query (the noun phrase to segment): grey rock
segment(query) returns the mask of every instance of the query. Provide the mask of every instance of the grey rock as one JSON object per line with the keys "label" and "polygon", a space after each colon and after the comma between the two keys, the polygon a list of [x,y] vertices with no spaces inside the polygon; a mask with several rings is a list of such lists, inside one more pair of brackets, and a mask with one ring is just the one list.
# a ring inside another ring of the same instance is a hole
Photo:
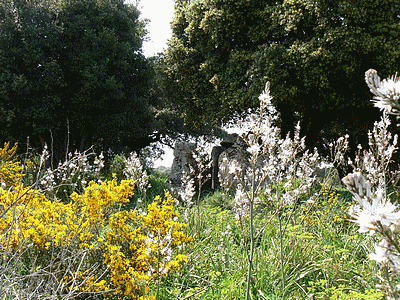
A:
{"label": "grey rock", "polygon": [[176,143],[174,151],[174,159],[171,168],[171,172],[169,178],[169,182],[173,185],[177,185],[181,184],[181,180],[183,172],[190,173],[192,169],[196,169],[196,162],[191,153],[196,149],[196,143],[180,142],[182,143]]}

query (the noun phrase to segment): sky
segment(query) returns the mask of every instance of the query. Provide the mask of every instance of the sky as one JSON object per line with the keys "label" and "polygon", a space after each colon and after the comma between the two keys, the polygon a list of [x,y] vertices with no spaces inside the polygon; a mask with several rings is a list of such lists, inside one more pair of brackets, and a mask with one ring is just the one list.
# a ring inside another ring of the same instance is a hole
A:
{"label": "sky", "polygon": [[[173,19],[174,13],[174,0],[140,0],[139,5],[138,6],[141,12],[141,18],[151,20],[145,28],[149,31],[148,36],[149,40],[143,43],[143,50],[146,57],[153,56],[167,48],[167,44],[166,46],[167,41],[171,36],[172,32],[170,27],[170,23]],[[168,147],[164,147],[165,154],[162,158],[154,162],[155,167],[163,166],[167,167],[171,167],[173,160],[173,149]]]}
{"label": "sky", "polygon": [[141,19],[149,19],[150,21],[146,28],[149,32],[148,37],[151,39],[143,44],[143,48],[145,56],[152,56],[158,53],[163,51],[166,47],[166,42],[170,37],[172,32],[170,27],[170,23],[173,19],[174,13],[174,0],[140,0],[139,5],[138,5],[141,12]]}

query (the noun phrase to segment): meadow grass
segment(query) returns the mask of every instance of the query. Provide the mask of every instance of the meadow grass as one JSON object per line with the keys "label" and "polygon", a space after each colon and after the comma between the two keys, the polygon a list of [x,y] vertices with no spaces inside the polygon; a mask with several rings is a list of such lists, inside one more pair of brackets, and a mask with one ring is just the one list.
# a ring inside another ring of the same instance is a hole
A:
{"label": "meadow grass", "polygon": [[[375,291],[378,269],[375,263],[369,260],[368,255],[373,247],[373,240],[357,232],[357,226],[348,220],[346,212],[351,200],[348,192],[343,189],[329,191],[323,187],[312,205],[305,201],[297,204],[296,212],[288,219],[288,214],[284,214],[285,231],[283,235],[283,253],[286,278],[285,289],[282,289],[280,242],[277,213],[266,208],[257,213],[254,220],[255,236],[254,268],[252,272],[251,299],[370,299],[383,299],[383,294]],[[200,207],[200,222],[188,222],[187,235],[194,237],[194,242],[185,248],[184,252],[188,257],[188,261],[182,270],[165,278],[161,285],[160,299],[243,299],[245,292],[249,249],[250,245],[248,224],[239,222],[231,211],[229,205],[229,200],[218,191],[203,197]],[[191,216],[197,217],[197,208],[193,208]]]}

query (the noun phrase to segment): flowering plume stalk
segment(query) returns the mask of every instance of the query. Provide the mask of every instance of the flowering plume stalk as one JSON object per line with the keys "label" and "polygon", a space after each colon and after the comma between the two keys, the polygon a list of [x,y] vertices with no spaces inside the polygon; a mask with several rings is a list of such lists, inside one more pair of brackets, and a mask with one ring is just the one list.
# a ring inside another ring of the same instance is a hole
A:
{"label": "flowering plume stalk", "polygon": [[352,194],[357,203],[349,208],[349,215],[353,217],[353,221],[358,224],[360,233],[369,233],[370,235],[379,234],[382,238],[380,242],[375,245],[375,253],[371,253],[368,257],[378,263],[384,269],[387,274],[389,297],[393,297],[397,300],[399,292],[398,287],[394,287],[392,283],[394,276],[400,272],[400,245],[398,239],[400,220],[400,212],[397,206],[390,202],[386,197],[383,191],[379,188],[375,191],[371,190],[371,184],[365,180],[364,176],[359,171],[346,176],[342,180]]}
{"label": "flowering plume stalk", "polygon": [[397,115],[400,115],[400,102],[399,104],[400,96],[400,80],[396,73],[396,75],[381,81],[378,75],[376,70],[370,69],[365,74],[365,79],[367,84],[371,91],[375,96],[373,100],[371,100],[374,104],[374,105],[382,110],[386,113]]}
{"label": "flowering plume stalk", "polygon": [[[224,162],[230,166],[221,165],[221,170],[227,170],[229,174],[220,177],[223,186],[227,187],[231,185],[223,181],[232,180],[237,182],[234,206],[237,217],[240,221],[249,215],[250,239],[250,245],[246,295],[247,300],[251,299],[250,290],[253,263],[254,243],[254,227],[253,222],[255,205],[260,202],[261,190],[265,191],[264,198],[273,203],[277,210],[278,217],[281,218],[282,211],[288,207],[292,207],[292,212],[299,197],[308,191],[315,179],[314,166],[319,162],[319,156],[316,150],[312,153],[306,150],[305,138],[300,138],[300,125],[296,127],[293,140],[289,135],[282,139],[278,128],[272,125],[272,119],[268,112],[271,105],[270,85],[268,81],[265,88],[259,97],[260,105],[256,112],[250,115],[249,122],[249,131],[243,132],[238,142],[242,144],[245,150],[240,155],[240,159],[229,162],[226,158]],[[285,289],[285,279],[283,253],[283,230],[280,218],[280,225],[282,280],[282,291],[284,297]]]}
{"label": "flowering plume stalk", "polygon": [[[223,187],[230,187],[229,181],[235,180],[239,183],[235,198],[235,211],[238,219],[249,214],[249,199],[248,194],[254,178],[254,189],[257,195],[264,188],[267,201],[274,203],[276,207],[283,208],[292,205],[303,194],[307,192],[315,180],[314,167],[319,161],[319,155],[315,148],[314,153],[306,149],[305,137],[300,138],[300,125],[296,126],[293,139],[288,135],[283,140],[280,136],[280,130],[272,124],[271,116],[267,115],[267,110],[272,98],[269,91],[269,83],[267,83],[264,91],[260,96],[260,108],[250,116],[250,131],[241,134],[241,141],[247,149],[246,153],[243,153],[241,162],[224,160],[220,170],[225,170],[229,174],[219,174]],[[261,201],[256,196],[254,201]]]}
{"label": "flowering plume stalk", "polygon": [[135,184],[139,191],[143,194],[144,194],[146,190],[150,187],[148,180],[148,176],[146,171],[145,171],[141,162],[138,156],[135,152],[132,152],[129,157],[125,162],[126,164],[125,168],[123,172],[127,179],[135,180]]}
{"label": "flowering plume stalk", "polygon": [[386,187],[389,181],[395,185],[398,181],[399,170],[393,172],[389,170],[389,165],[392,161],[393,154],[397,149],[397,134],[393,137],[387,129],[390,124],[387,114],[400,116],[400,80],[395,76],[381,81],[376,71],[371,69],[366,72],[365,79],[370,91],[375,95],[372,103],[383,111],[383,116],[380,122],[375,122],[373,131],[368,133],[369,149],[362,152],[359,145],[359,153],[355,156],[354,173],[346,175],[342,180],[352,194],[356,204],[350,207],[349,214],[353,217],[353,221],[359,225],[359,232],[380,236],[380,241],[375,246],[375,252],[368,256],[380,265],[385,275],[386,283],[385,288],[388,299],[400,299],[400,286],[394,284],[394,279],[400,272],[400,244],[398,239],[400,222],[400,211],[398,206],[389,201],[386,194]]}
{"label": "flowering plume stalk", "polygon": [[196,148],[192,153],[192,157],[195,159],[196,163],[197,170],[193,170],[197,175],[197,180],[199,191],[199,197],[200,195],[202,186],[206,183],[209,178],[210,178],[211,174],[207,174],[207,173],[210,169],[211,165],[211,159],[210,155],[211,151],[210,147],[205,140],[204,136],[201,136],[198,141],[197,144]]}
{"label": "flowering plume stalk", "polygon": [[142,164],[138,156],[135,152],[132,152],[128,158],[129,159],[125,159],[125,167],[123,173],[126,177],[126,178],[134,181],[138,194],[140,198],[138,198],[138,202],[141,202],[144,198],[144,204],[145,210],[147,207],[147,202],[148,200],[146,194],[147,191],[151,186],[149,182],[149,177],[144,169]]}
{"label": "flowering plume stalk", "polygon": [[361,145],[358,146],[358,152],[355,157],[354,162],[351,162],[355,171],[360,172],[366,176],[366,180],[369,181],[374,188],[378,188],[385,191],[388,184],[395,186],[400,178],[400,170],[391,170],[390,166],[393,162],[392,156],[397,149],[398,138],[397,134],[393,136],[388,130],[388,128],[391,123],[389,116],[383,115],[380,121],[374,123],[373,130],[368,132],[368,149],[362,149]]}
{"label": "flowering plume stalk", "polygon": [[192,157],[195,159],[196,163],[197,171],[196,169],[197,177],[198,192],[197,199],[197,218],[198,226],[197,224],[198,232],[198,236],[199,238],[201,233],[200,228],[201,227],[199,222],[201,221],[200,214],[200,199],[203,185],[210,179],[212,173],[206,173],[210,171],[212,161],[210,155],[211,151],[211,147],[206,142],[204,136],[201,136],[198,141],[196,148],[192,153]]}
{"label": "flowering plume stalk", "polygon": [[358,204],[352,206],[350,210],[350,215],[355,218],[355,222],[360,226],[359,232],[364,233],[368,233],[372,235],[377,231],[381,230],[386,230],[391,228],[398,232],[398,228],[400,219],[400,213],[397,207],[386,199],[382,189],[377,189],[375,192],[371,191],[371,184],[365,181],[364,177],[359,171],[346,176],[342,180],[352,194],[357,203]]}
{"label": "flowering plume stalk", "polygon": [[57,168],[53,169],[52,168],[42,169],[42,168],[46,163],[50,156],[49,156],[46,144],[40,157],[40,164],[37,171],[37,184],[40,191],[45,193],[47,197],[54,199],[61,194],[63,197],[67,197],[69,193],[76,192],[82,192],[89,182],[94,179],[101,184],[100,173],[104,165],[104,154],[97,155],[91,148],[81,153],[76,150],[74,154],[68,153],[64,162],[59,162]]}
{"label": "flowering plume stalk", "polygon": [[186,208],[185,214],[187,214],[189,208],[191,208],[194,203],[193,202],[193,198],[195,194],[195,182],[190,173],[183,172],[181,180],[182,180],[182,188],[177,191],[179,192],[177,192],[179,196]]}

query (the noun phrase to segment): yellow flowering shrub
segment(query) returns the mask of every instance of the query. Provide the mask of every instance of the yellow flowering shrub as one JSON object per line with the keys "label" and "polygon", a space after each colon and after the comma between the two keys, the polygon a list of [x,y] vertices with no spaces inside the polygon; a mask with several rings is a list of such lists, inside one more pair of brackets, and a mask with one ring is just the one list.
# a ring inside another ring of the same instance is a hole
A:
{"label": "yellow flowering shrub", "polygon": [[98,184],[93,181],[89,182],[89,185],[85,188],[84,192],[81,196],[75,192],[70,196],[76,208],[74,208],[87,218],[85,221],[95,227],[103,227],[107,219],[112,212],[121,205],[128,202],[133,193],[134,185],[132,180],[122,180],[119,186],[116,179],[115,176],[113,180]]}
{"label": "yellow flowering shrub", "polygon": [[182,243],[192,241],[183,232],[185,224],[177,221],[178,215],[175,211],[173,205],[175,201],[167,192],[163,201],[158,195],[154,202],[148,205],[148,210],[147,214],[142,214],[135,210],[117,212],[110,218],[109,227],[105,240],[101,239],[105,259],[110,268],[110,281],[119,294],[131,295],[134,290],[144,295],[148,293],[149,283],[156,278],[167,274],[171,271],[178,270],[187,259],[184,255],[179,255],[174,256],[174,249]]}
{"label": "yellow flowering shrub", "polygon": [[[174,199],[167,193],[164,200],[158,195],[154,202],[148,205],[147,214],[141,213],[137,210],[125,210],[119,211],[110,216],[108,223],[103,229],[104,235],[98,237],[96,242],[91,238],[93,250],[102,253],[104,259],[100,270],[108,269],[101,281],[96,275],[89,277],[80,276],[87,283],[80,288],[95,292],[114,290],[117,295],[128,296],[134,299],[154,299],[147,295],[150,290],[150,286],[156,279],[166,275],[171,271],[179,270],[187,259],[184,255],[174,253],[177,247],[182,243],[193,240],[184,234],[183,230],[187,225],[176,220],[180,216],[174,209]],[[86,198],[82,195],[82,199]]]}
{"label": "yellow flowering shrub", "polygon": [[153,299],[149,294],[151,283],[172,271],[178,270],[186,260],[186,256],[175,253],[180,243],[192,241],[183,232],[185,224],[177,221],[179,216],[174,209],[174,199],[167,193],[163,199],[158,196],[153,203],[149,204],[147,213],[141,213],[136,210],[122,210],[122,206],[133,194],[134,184],[133,180],[123,180],[119,185],[116,178],[102,183],[90,182],[82,194],[75,193],[71,194],[69,203],[49,200],[44,194],[29,186],[25,187],[20,181],[22,168],[13,158],[16,148],[10,148],[7,143],[0,151],[1,166],[9,166],[9,169],[1,167],[0,177],[3,184],[0,188],[0,250],[4,262],[16,253],[23,253],[28,261],[40,262],[40,267],[49,262],[56,266],[57,274],[49,274],[57,279],[57,284],[63,288],[58,292],[97,293],[105,296],[127,297],[133,299]]}
{"label": "yellow flowering shrub", "polygon": [[4,148],[0,148],[0,184],[5,188],[18,184],[23,176],[21,172],[22,168],[19,162],[14,158],[17,148],[17,143],[10,149],[10,143],[5,143]]}
{"label": "yellow flowering shrub", "polygon": [[104,221],[106,218],[106,212],[110,207],[128,202],[133,189],[133,182],[129,181],[123,181],[118,187],[115,179],[106,183],[97,184],[92,181],[83,195],[71,194],[72,201],[67,204],[61,202],[48,200],[43,194],[29,187],[24,187],[19,183],[9,190],[0,188],[0,203],[5,211],[3,218],[0,219],[0,229],[3,237],[0,241],[0,245],[5,246],[10,246],[14,249],[21,248],[18,246],[29,241],[35,246],[48,248],[52,244],[56,246],[63,246],[70,243],[72,239],[78,236],[80,241],[80,248],[87,243],[100,228],[104,227]]}

